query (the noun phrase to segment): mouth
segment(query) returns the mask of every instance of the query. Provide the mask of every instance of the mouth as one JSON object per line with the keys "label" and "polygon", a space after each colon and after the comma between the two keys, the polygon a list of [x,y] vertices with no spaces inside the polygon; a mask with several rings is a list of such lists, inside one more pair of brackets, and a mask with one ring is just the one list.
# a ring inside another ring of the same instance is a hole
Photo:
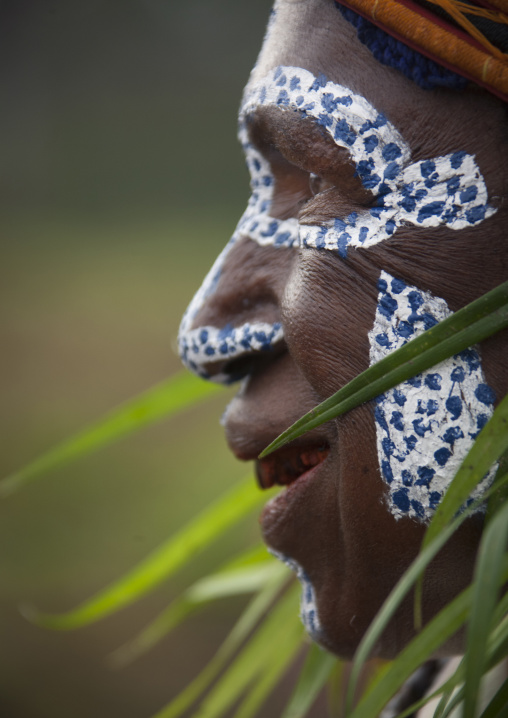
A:
{"label": "mouth", "polygon": [[259,487],[264,490],[268,489],[276,485],[283,486],[290,486],[296,482],[325,460],[330,452],[330,445],[323,441],[318,443],[303,445],[294,445],[280,449],[264,459],[255,461],[256,476]]}

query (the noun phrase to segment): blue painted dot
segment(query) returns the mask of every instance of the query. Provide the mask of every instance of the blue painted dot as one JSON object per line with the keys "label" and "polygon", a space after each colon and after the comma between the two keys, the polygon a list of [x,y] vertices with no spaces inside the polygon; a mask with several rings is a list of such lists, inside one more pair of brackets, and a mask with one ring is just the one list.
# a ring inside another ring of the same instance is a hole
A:
{"label": "blue painted dot", "polygon": [[417,218],[417,222],[421,223],[435,216],[439,216],[442,212],[445,205],[444,201],[434,201],[423,206],[419,211]]}
{"label": "blue painted dot", "polygon": [[405,282],[403,280],[394,278],[391,281],[391,289],[394,294],[400,294],[407,286]]}
{"label": "blue painted dot", "polygon": [[347,258],[347,248],[350,242],[351,238],[347,232],[343,232],[337,239],[337,247],[339,255],[343,259]]}
{"label": "blue painted dot", "polygon": [[290,81],[290,89],[291,91],[295,91],[296,89],[300,89],[300,80],[297,76],[293,76]]}
{"label": "blue painted dot", "polygon": [[356,133],[343,118],[337,122],[334,134],[334,140],[340,140],[350,146],[354,144],[356,140]]}
{"label": "blue painted dot", "polygon": [[359,239],[361,243],[363,243],[367,237],[369,231],[367,227],[361,227],[359,234]]}
{"label": "blue painted dot", "polygon": [[476,423],[477,423],[477,428],[481,430],[487,423],[489,419],[488,415],[481,413],[483,414],[478,415]]}
{"label": "blue painted dot", "polygon": [[424,329],[427,330],[433,327],[438,324],[438,320],[432,315],[428,313],[424,313],[422,316],[423,321],[424,325]]}
{"label": "blue painted dot", "polygon": [[408,469],[403,469],[401,473],[402,481],[404,486],[412,486],[413,482],[413,478],[411,473]]}
{"label": "blue painted dot", "polygon": [[400,172],[400,166],[395,162],[390,162],[385,168],[383,174],[384,179],[390,180],[394,180]]}
{"label": "blue painted dot", "polygon": [[460,179],[457,175],[446,182],[447,188],[447,194],[450,196],[455,194],[459,188],[460,186]]}
{"label": "blue painted dot", "polygon": [[441,384],[442,378],[440,374],[436,373],[430,373],[425,378],[425,385],[431,390],[441,390]]}
{"label": "blue painted dot", "polygon": [[272,237],[276,232],[280,223],[276,220],[275,220],[271,222],[270,222],[267,228],[267,229],[262,232],[261,231],[261,236],[266,237]]}
{"label": "blue painted dot", "polygon": [[429,507],[432,509],[436,509],[440,501],[441,501],[442,495],[440,492],[431,492],[429,498]]}
{"label": "blue painted dot", "polygon": [[435,172],[436,168],[435,162],[431,160],[427,160],[420,163],[420,171],[423,178],[427,178],[433,173]]}
{"label": "blue painted dot", "polygon": [[470,202],[476,199],[478,192],[478,188],[474,185],[461,191],[459,196],[462,203]]}
{"label": "blue painted dot", "polygon": [[467,153],[464,151],[460,151],[453,153],[450,159],[450,163],[453,169],[458,169],[461,167],[463,160]]}
{"label": "blue painted dot", "polygon": [[388,162],[398,159],[402,154],[400,147],[395,143],[391,142],[384,147],[382,151],[382,156],[385,161]]}
{"label": "blue painted dot", "polygon": [[456,421],[460,416],[462,412],[462,399],[458,396],[450,396],[446,401],[445,405],[447,410],[451,413],[452,420]]}
{"label": "blue painted dot", "polygon": [[452,370],[451,374],[451,378],[453,382],[459,382],[459,383],[463,382],[465,377],[464,370],[460,367],[456,367]]}
{"label": "blue painted dot", "polygon": [[439,407],[438,403],[436,400],[430,399],[427,404],[427,416],[429,416],[434,415],[437,411]]}
{"label": "blue painted dot", "polygon": [[434,453],[434,457],[436,461],[439,466],[444,466],[448,460],[451,455],[451,452],[448,448],[444,447],[439,449]]}
{"label": "blue painted dot", "polygon": [[319,124],[324,127],[331,127],[333,123],[333,118],[330,114],[326,113],[320,113],[318,116],[317,120],[318,124]]}
{"label": "blue painted dot", "polygon": [[416,436],[412,435],[408,436],[410,437],[403,437],[403,439],[407,447],[408,452],[410,452],[414,449],[417,444],[418,440]]}
{"label": "blue painted dot", "polygon": [[432,431],[430,423],[425,426],[423,423],[423,419],[420,418],[412,421],[413,427],[415,432],[417,436],[424,437],[427,431]]}
{"label": "blue painted dot", "polygon": [[423,305],[424,301],[423,297],[421,293],[416,291],[411,291],[408,295],[408,301],[414,313],[419,307]]}
{"label": "blue painted dot", "polygon": [[371,153],[375,148],[378,144],[379,140],[378,139],[375,135],[370,135],[366,137],[364,137],[364,143],[365,151],[369,153]]}
{"label": "blue painted dot", "polygon": [[405,430],[404,429],[403,415],[401,412],[397,411],[393,411],[392,414],[390,421],[390,424],[392,424],[396,430],[401,431]]}
{"label": "blue painted dot", "polygon": [[403,512],[409,512],[410,504],[408,496],[408,489],[402,488],[392,494],[392,499],[395,505]]}
{"label": "blue painted dot", "polygon": [[416,376],[409,379],[404,383],[406,383],[415,388],[419,388],[421,387],[422,379],[420,374]]}
{"label": "blue painted dot", "polygon": [[394,389],[393,393],[393,397],[396,403],[400,406],[404,406],[407,400],[406,396],[399,390],[398,389]]}
{"label": "blue painted dot", "polygon": [[407,339],[414,333],[414,329],[409,323],[405,321],[401,321],[398,326],[396,331],[398,335],[402,337]]}
{"label": "blue painted dot", "polygon": [[389,438],[385,437],[382,441],[382,447],[384,454],[388,457],[392,456],[395,450],[395,446],[393,442]]}
{"label": "blue painted dot", "polygon": [[458,425],[453,427],[449,427],[445,432],[442,437],[445,442],[450,444],[453,448],[454,443],[459,439],[463,438],[464,436],[462,429]]}
{"label": "blue painted dot", "polygon": [[215,350],[213,347],[209,346],[207,346],[204,351],[206,355],[211,356],[215,355]]}
{"label": "blue painted dot", "polygon": [[380,299],[378,305],[378,309],[381,314],[386,317],[390,318],[398,307],[398,303],[394,298],[387,294],[384,294]]}
{"label": "blue painted dot", "polygon": [[466,217],[467,221],[471,224],[475,224],[485,220],[486,210],[487,209],[485,205],[480,205],[472,208],[466,211]]}
{"label": "blue painted dot", "polygon": [[379,424],[382,429],[388,433],[388,426],[386,421],[385,414],[384,410],[378,405],[376,405],[374,413],[376,422]]}
{"label": "blue painted dot", "polygon": [[289,103],[289,96],[286,90],[281,90],[277,99],[276,102],[277,105],[288,105]]}
{"label": "blue painted dot", "polygon": [[475,395],[478,400],[487,406],[492,404],[496,401],[496,396],[494,391],[491,387],[486,384],[480,384],[475,390]]}
{"label": "blue painted dot", "polygon": [[419,466],[417,469],[418,478],[416,482],[415,481],[416,485],[424,486],[428,488],[435,474],[435,470],[429,467],[425,466]]}
{"label": "blue painted dot", "polygon": [[386,333],[379,333],[381,334],[377,334],[375,338],[377,343],[381,346],[388,348],[391,347],[391,342],[388,337]]}
{"label": "blue painted dot", "polygon": [[206,329],[202,329],[199,335],[200,342],[203,344],[204,344],[208,341],[208,337],[209,335],[207,330]]}
{"label": "blue painted dot", "polygon": [[327,83],[327,79],[325,75],[321,73],[314,79],[314,80],[310,88],[310,90],[318,90],[322,87],[325,87]]}

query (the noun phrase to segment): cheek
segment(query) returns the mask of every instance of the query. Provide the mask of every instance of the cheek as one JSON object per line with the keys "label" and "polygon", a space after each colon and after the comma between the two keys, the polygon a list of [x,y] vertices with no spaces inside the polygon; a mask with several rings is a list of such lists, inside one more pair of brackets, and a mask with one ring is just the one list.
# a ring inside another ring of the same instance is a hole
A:
{"label": "cheek", "polygon": [[368,333],[374,321],[377,291],[375,287],[375,279],[358,273],[348,261],[341,260],[332,253],[306,249],[302,250],[287,284],[282,303],[282,313],[285,336],[292,357],[318,394],[324,398],[337,390],[369,366],[369,350]]}

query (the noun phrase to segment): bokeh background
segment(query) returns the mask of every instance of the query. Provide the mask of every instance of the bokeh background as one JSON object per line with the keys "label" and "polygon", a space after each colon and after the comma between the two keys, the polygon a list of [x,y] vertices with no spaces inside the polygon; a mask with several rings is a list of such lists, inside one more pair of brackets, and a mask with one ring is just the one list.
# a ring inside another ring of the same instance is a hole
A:
{"label": "bokeh background", "polygon": [[[179,318],[211,262],[230,235],[248,197],[248,179],[236,137],[236,119],[241,90],[258,52],[271,1],[195,0],[188,2],[163,0],[2,0],[0,7],[0,191],[1,255],[0,262],[1,390],[1,476],[7,475],[112,407],[179,370],[175,341]],[[247,470],[227,453],[218,419],[228,397],[221,395],[203,408],[162,424],[42,479],[0,503],[0,717],[5,718],[147,718],[179,691],[213,653],[243,601],[220,602],[187,623],[149,655],[122,671],[111,671],[105,660],[109,653],[136,633],[188,583],[216,560],[216,552],[231,555],[258,534],[255,518],[150,597],[95,626],[73,633],[54,633],[32,626],[17,609],[25,601],[47,611],[69,610],[129,569]],[[264,709],[264,716],[280,716],[285,691]]]}

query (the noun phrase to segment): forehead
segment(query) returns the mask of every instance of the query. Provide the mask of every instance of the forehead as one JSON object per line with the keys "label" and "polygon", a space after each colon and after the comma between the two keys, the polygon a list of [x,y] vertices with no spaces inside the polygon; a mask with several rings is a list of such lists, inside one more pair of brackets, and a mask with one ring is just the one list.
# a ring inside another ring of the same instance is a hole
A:
{"label": "forehead", "polygon": [[463,92],[423,90],[396,70],[383,65],[374,58],[369,49],[358,40],[355,29],[343,16],[332,0],[306,0],[302,2],[290,0],[278,0],[275,4],[263,46],[246,88],[246,93],[278,65],[303,67],[316,76],[323,74],[331,81],[346,87],[353,92],[364,97],[395,126],[412,148],[414,160],[460,150],[477,155],[480,163],[489,162],[487,136],[499,135],[505,121],[500,104],[484,93],[473,90]]}

